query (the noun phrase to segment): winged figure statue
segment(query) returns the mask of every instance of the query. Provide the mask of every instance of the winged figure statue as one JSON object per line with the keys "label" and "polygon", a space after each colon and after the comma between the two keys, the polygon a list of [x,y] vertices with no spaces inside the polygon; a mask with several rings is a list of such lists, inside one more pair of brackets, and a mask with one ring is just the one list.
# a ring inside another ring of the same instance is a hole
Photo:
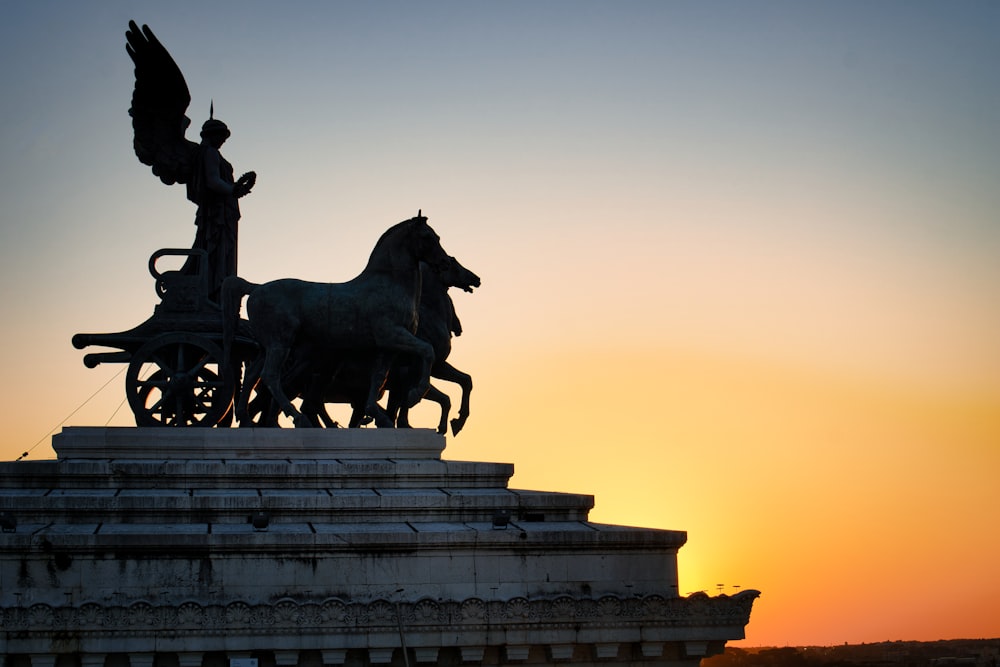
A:
{"label": "winged figure statue", "polygon": [[238,200],[250,192],[256,181],[256,174],[251,171],[234,180],[234,167],[221,155],[220,148],[230,135],[227,125],[214,117],[214,102],[210,111],[210,118],[202,125],[200,144],[189,140],[184,135],[191,122],[186,113],[191,100],[190,93],[182,73],[169,53],[147,25],[140,27],[131,20],[126,35],[126,49],[135,65],[135,83],[130,111],[134,133],[134,150],[140,162],[152,168],[152,173],[167,185],[178,183],[186,186],[187,198],[197,206],[195,222],[197,228],[193,249],[207,252],[207,267],[198,267],[200,253],[192,253],[181,272],[195,274],[207,269],[210,298],[216,302],[223,279],[237,274],[237,242],[240,213]]}

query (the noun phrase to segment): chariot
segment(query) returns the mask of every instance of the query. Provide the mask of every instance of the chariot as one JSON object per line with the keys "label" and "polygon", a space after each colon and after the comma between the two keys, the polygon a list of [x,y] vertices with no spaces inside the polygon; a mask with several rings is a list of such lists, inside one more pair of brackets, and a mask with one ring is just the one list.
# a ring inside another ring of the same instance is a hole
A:
{"label": "chariot", "polygon": [[[225,426],[231,424],[233,400],[238,391],[242,367],[257,356],[259,349],[251,334],[247,320],[239,319],[229,359],[223,357],[223,317],[221,309],[209,296],[207,253],[203,249],[159,249],[151,255],[148,264],[160,302],[149,319],[129,330],[116,333],[78,333],[71,340],[77,349],[99,346],[117,350],[90,352],[84,356],[84,363],[89,369],[103,363],[127,363],[125,391],[138,426]],[[158,260],[170,256],[186,257],[184,269],[159,271]]]}

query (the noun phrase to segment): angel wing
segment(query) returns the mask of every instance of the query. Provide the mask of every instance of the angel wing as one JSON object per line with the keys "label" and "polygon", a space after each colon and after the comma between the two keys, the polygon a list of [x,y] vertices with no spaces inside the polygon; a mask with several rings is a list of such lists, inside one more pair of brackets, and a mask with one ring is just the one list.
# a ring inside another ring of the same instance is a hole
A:
{"label": "angel wing", "polygon": [[188,183],[191,178],[197,158],[198,144],[185,139],[185,132],[191,121],[185,114],[191,99],[190,94],[182,73],[168,52],[147,25],[143,25],[141,31],[135,21],[130,21],[126,36],[127,42],[126,49],[135,65],[135,84],[130,111],[134,133],[134,150],[141,163],[152,167],[152,171],[164,184]]}

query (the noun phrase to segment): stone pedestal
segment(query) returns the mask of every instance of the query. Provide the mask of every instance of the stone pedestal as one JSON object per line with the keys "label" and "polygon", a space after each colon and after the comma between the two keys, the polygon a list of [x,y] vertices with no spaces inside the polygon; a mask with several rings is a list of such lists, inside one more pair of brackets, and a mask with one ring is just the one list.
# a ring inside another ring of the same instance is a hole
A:
{"label": "stone pedestal", "polygon": [[7,667],[225,667],[230,659],[257,658],[260,667],[536,663],[661,665],[694,661],[720,651],[727,640],[742,638],[757,591],[717,597],[678,595],[676,554],[687,538],[684,532],[620,527],[588,522],[592,496],[508,489],[513,465],[441,460],[444,438],[426,430],[352,430],[67,428],[52,440],[58,460],[0,463],[0,505],[5,527],[0,537],[0,649]]}

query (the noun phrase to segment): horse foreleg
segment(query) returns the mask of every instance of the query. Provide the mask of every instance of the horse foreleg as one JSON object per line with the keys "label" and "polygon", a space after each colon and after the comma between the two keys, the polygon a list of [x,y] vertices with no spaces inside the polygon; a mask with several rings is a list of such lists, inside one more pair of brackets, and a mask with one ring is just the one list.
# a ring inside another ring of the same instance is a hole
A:
{"label": "horse foreleg", "polygon": [[435,364],[432,371],[433,377],[458,384],[462,390],[461,402],[457,418],[451,421],[452,431],[455,436],[461,431],[469,415],[470,407],[470,397],[473,385],[471,376],[455,368],[444,361]]}
{"label": "horse foreleg", "polygon": [[311,420],[296,409],[287,396],[282,385],[281,372],[289,351],[287,347],[274,346],[266,350],[264,367],[261,376],[262,380],[283,412],[292,419],[295,427],[306,427],[313,426]]}

